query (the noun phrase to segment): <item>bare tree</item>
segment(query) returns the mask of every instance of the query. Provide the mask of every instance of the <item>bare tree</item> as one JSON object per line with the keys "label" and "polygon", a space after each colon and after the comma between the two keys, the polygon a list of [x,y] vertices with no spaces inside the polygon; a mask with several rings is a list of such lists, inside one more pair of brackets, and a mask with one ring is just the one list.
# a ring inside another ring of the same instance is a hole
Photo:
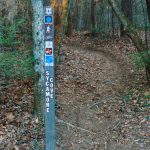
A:
{"label": "bare tree", "polygon": [[93,31],[95,28],[95,4],[94,0],[91,0],[91,15],[92,29],[93,32],[92,33],[94,36],[94,31]]}
{"label": "bare tree", "polygon": [[150,23],[150,0],[146,0],[147,7],[147,11],[149,20]]}
{"label": "bare tree", "polygon": [[5,20],[5,21],[11,23],[13,23],[15,17],[17,13],[17,9],[16,0],[0,0],[0,16],[6,19]]}
{"label": "bare tree", "polygon": [[[124,14],[128,20],[129,21],[132,23],[132,19],[133,21],[132,16],[133,16],[132,13],[132,6],[133,0],[122,0],[121,3],[121,9]],[[125,35],[124,34],[124,28],[123,24],[121,24],[120,29],[121,36]]]}
{"label": "bare tree", "polygon": [[150,77],[150,54],[148,49],[147,51],[147,48],[140,37],[139,37],[137,32],[134,28],[132,24],[126,17],[118,8],[115,2],[115,0],[108,0],[108,1],[112,8],[115,14],[123,25],[124,26],[124,30],[125,32],[131,39],[139,52],[141,52],[141,56],[145,65],[147,78],[149,79]]}

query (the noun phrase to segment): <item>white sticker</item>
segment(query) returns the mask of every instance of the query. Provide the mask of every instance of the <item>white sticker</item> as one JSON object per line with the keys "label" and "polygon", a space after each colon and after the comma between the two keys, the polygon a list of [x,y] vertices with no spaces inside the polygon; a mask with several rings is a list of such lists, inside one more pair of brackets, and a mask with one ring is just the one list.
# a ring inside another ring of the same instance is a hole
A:
{"label": "white sticker", "polygon": [[54,63],[45,63],[45,66],[54,66]]}
{"label": "white sticker", "polygon": [[51,111],[49,109],[51,108],[46,108],[46,112],[47,112]]}
{"label": "white sticker", "polygon": [[54,63],[45,63],[45,66],[54,66]]}
{"label": "white sticker", "polygon": [[45,47],[48,48],[52,48],[53,46],[53,42],[51,41],[46,41],[45,43]]}
{"label": "white sticker", "polygon": [[52,14],[52,8],[46,8],[46,14],[48,15]]}

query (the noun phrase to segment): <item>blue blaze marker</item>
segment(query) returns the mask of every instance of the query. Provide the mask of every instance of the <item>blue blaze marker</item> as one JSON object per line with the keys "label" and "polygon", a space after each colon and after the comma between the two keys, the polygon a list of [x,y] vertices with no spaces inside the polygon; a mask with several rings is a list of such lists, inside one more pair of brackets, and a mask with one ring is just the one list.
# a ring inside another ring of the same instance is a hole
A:
{"label": "blue blaze marker", "polygon": [[46,59],[46,63],[54,63],[54,58],[51,56],[46,56],[45,61]]}
{"label": "blue blaze marker", "polygon": [[52,16],[45,16],[45,23],[52,23]]}

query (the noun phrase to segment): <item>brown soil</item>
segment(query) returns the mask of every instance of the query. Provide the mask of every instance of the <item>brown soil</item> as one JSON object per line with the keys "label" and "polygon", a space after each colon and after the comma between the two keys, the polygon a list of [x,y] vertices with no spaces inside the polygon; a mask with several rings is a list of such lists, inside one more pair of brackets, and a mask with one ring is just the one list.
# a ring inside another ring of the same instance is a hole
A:
{"label": "brown soil", "polygon": [[[144,138],[144,131],[142,136],[138,134],[141,129],[141,125],[139,128],[139,123],[143,120],[146,113],[140,118],[138,113],[134,114],[127,105],[124,99],[125,94],[135,74],[128,56],[119,49],[116,43],[110,45],[108,44],[100,45],[96,44],[89,40],[82,40],[78,42],[70,40],[63,45],[62,54],[62,61],[56,72],[57,76],[56,96],[57,108],[57,149],[68,150],[146,150],[150,149],[150,143],[149,138]],[[122,51],[127,45],[122,46]],[[148,123],[145,119],[144,124]],[[145,134],[149,132],[146,130]]]}

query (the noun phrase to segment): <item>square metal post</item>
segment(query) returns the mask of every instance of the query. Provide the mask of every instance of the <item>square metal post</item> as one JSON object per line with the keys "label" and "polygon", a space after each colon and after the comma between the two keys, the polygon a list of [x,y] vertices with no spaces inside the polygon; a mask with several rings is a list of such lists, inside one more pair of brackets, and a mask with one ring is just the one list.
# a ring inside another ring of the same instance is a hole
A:
{"label": "square metal post", "polygon": [[54,51],[54,12],[52,7],[45,6],[44,24],[45,40],[45,46],[44,50],[45,56],[44,54],[45,60],[45,125],[46,143],[46,150],[55,150],[56,141],[55,129],[55,73],[54,73],[55,71],[54,66],[55,68]]}

